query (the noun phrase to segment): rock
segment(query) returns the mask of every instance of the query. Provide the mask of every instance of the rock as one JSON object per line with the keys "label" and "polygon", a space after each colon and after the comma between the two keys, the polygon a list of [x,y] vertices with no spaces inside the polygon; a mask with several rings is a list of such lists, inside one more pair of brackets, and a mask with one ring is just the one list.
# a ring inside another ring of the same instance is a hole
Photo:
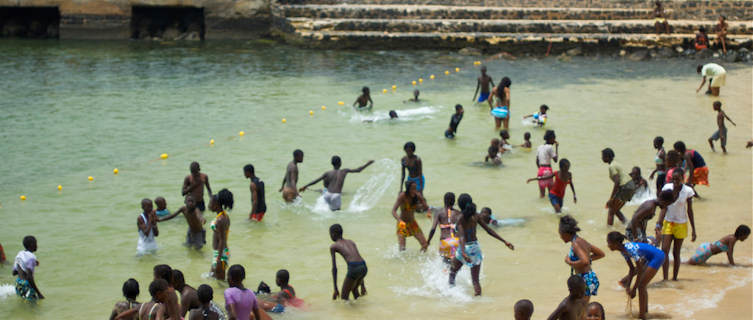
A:
{"label": "rock", "polygon": [[626,50],[620,50],[619,52],[619,56],[623,57],[627,54]]}
{"label": "rock", "polygon": [[708,59],[712,57],[714,53],[711,50],[707,49],[703,49],[705,50],[698,51],[696,52],[695,57],[697,58],[704,59]]}
{"label": "rock", "polygon": [[739,53],[744,54],[748,53],[749,51],[748,49],[743,47],[744,48],[740,48],[738,51]]}
{"label": "rock", "polygon": [[571,49],[570,49],[566,51],[566,55],[569,56],[578,56],[582,54],[582,50],[578,47],[575,48]]}
{"label": "rock", "polygon": [[482,54],[480,50],[475,48],[470,47],[466,47],[458,51],[458,52],[460,55],[471,56],[479,56]]}
{"label": "rock", "polygon": [[696,51],[692,49],[688,49],[683,52],[683,55],[687,57],[691,57],[695,55]]}
{"label": "rock", "polygon": [[633,53],[628,56],[628,59],[632,61],[639,61],[648,60],[649,58],[649,52],[646,50],[640,50]]}
{"label": "rock", "polygon": [[736,62],[739,60],[739,56],[735,50],[728,50],[727,54],[725,55],[723,59],[724,61],[729,63]]}
{"label": "rock", "polygon": [[196,41],[201,40],[200,34],[198,32],[192,31],[194,32],[189,32],[185,38],[185,40]]}
{"label": "rock", "polygon": [[[674,50],[668,47],[661,47],[657,52],[657,57],[667,59],[665,58],[670,58],[675,56],[675,54],[676,50]],[[681,51],[679,52],[682,52],[682,49],[680,48]]]}
{"label": "rock", "polygon": [[675,51],[679,54],[683,53],[684,49],[682,47],[678,46],[676,48],[675,46]]}

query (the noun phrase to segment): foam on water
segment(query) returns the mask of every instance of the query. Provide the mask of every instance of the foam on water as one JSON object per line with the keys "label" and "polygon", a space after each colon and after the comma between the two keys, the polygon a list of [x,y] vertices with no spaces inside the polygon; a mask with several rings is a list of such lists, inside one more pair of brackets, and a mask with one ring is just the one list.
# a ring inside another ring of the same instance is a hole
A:
{"label": "foam on water", "polygon": [[[397,121],[407,121],[433,118],[433,115],[441,110],[441,107],[437,106],[422,106],[422,107],[403,109],[395,109],[398,116]],[[368,113],[370,112],[366,112],[352,111],[350,121],[352,122],[377,122],[386,120],[390,120],[389,114],[389,110],[381,110]]]}
{"label": "foam on water", "polygon": [[470,269],[464,266],[458,273],[456,279],[456,284],[453,288],[448,284],[449,276],[449,266],[445,264],[440,256],[435,254],[420,256],[417,264],[421,279],[415,278],[414,286],[395,286],[391,288],[396,294],[432,298],[437,298],[455,303],[467,303],[473,301],[473,288],[471,280]]}
{"label": "foam on water", "polygon": [[15,295],[15,286],[8,284],[0,284],[0,300],[5,299],[10,296]]}
{"label": "foam on water", "polygon": [[678,314],[683,316],[682,318],[689,319],[694,313],[703,309],[713,308],[717,307],[718,303],[723,299],[727,291],[742,287],[751,282],[751,276],[739,276],[731,275],[729,278],[730,285],[718,291],[707,289],[701,291],[693,295],[688,295],[680,303],[664,306],[673,312],[673,314]]}

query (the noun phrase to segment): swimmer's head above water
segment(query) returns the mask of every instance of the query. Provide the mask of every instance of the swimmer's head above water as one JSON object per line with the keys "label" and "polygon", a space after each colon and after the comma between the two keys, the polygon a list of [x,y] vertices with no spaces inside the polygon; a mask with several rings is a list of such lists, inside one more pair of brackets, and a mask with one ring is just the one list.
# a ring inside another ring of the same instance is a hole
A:
{"label": "swimmer's head above water", "polygon": [[389,114],[390,119],[397,119],[398,117],[398,116],[395,110],[391,110],[390,109]]}
{"label": "swimmer's head above water", "polygon": [[408,156],[412,156],[414,153],[416,149],[416,148],[415,144],[411,141],[407,142],[406,142],[404,146],[404,150]]}
{"label": "swimmer's head above water", "polygon": [[455,203],[455,194],[451,192],[447,192],[444,196],[444,202],[445,208],[451,208]]}
{"label": "swimmer's head above water", "polygon": [[335,169],[339,169],[341,166],[341,159],[339,156],[335,155],[331,157],[331,163],[334,168]]}
{"label": "swimmer's head above water", "polygon": [[548,112],[549,107],[547,105],[543,104],[540,107],[540,114],[546,114],[547,110]]}
{"label": "swimmer's head above water", "polygon": [[578,226],[578,222],[570,215],[566,215],[560,218],[558,232],[559,230],[560,237],[565,243],[570,242],[577,234],[581,230]]}
{"label": "swimmer's head above water", "polygon": [[610,163],[614,160],[615,156],[615,155],[614,151],[610,148],[606,148],[602,150],[602,161],[606,163]]}
{"label": "swimmer's head above water", "polygon": [[293,153],[294,160],[297,164],[298,163],[304,162],[303,161],[304,154],[302,150],[298,149],[296,149]]}
{"label": "swimmer's head above water", "polygon": [[334,224],[330,226],[329,231],[332,241],[337,241],[341,239],[342,239],[343,230],[341,225],[339,224]]}
{"label": "swimmer's head above water", "polygon": [[284,287],[288,285],[289,281],[289,272],[285,269],[280,269],[276,274],[276,284],[281,287]]}
{"label": "swimmer's head above water", "polygon": [[362,94],[366,96],[369,96],[370,94],[370,89],[367,87],[363,87],[362,90]]}

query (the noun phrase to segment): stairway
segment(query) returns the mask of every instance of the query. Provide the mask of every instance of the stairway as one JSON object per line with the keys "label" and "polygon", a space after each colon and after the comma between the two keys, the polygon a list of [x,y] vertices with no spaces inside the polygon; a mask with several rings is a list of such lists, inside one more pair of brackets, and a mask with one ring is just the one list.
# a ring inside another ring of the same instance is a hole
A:
{"label": "stairway", "polygon": [[[688,45],[694,38],[694,33],[700,26],[712,31],[716,21],[694,19],[687,13],[677,14],[670,9],[666,10],[670,17],[671,34],[656,35],[652,15],[651,1],[624,0],[620,1],[592,0],[569,0],[585,7],[531,7],[545,2],[537,0],[522,1],[506,0],[428,0],[411,2],[407,0],[278,0],[272,3],[273,32],[287,41],[302,46],[376,49],[389,48],[452,48],[473,47],[485,49],[534,46],[552,42],[560,44],[629,45]],[[734,43],[750,42],[753,34],[753,22],[745,21],[728,21],[728,38]],[[544,1],[551,5],[560,5],[569,1]],[[689,19],[673,20],[672,16],[682,16]],[[559,45],[565,49],[573,45]],[[502,6],[508,4],[519,6]]]}

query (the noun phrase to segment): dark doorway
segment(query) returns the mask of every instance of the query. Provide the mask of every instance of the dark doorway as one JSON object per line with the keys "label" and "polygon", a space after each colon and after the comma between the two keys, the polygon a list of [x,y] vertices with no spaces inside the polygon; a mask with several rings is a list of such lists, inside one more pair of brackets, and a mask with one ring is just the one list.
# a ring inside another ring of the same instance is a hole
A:
{"label": "dark doorway", "polygon": [[205,31],[204,8],[180,6],[133,6],[131,20],[131,39],[185,40],[203,40]]}
{"label": "dark doorway", "polygon": [[58,7],[16,7],[0,6],[0,37],[13,38],[59,38],[60,14]]}

